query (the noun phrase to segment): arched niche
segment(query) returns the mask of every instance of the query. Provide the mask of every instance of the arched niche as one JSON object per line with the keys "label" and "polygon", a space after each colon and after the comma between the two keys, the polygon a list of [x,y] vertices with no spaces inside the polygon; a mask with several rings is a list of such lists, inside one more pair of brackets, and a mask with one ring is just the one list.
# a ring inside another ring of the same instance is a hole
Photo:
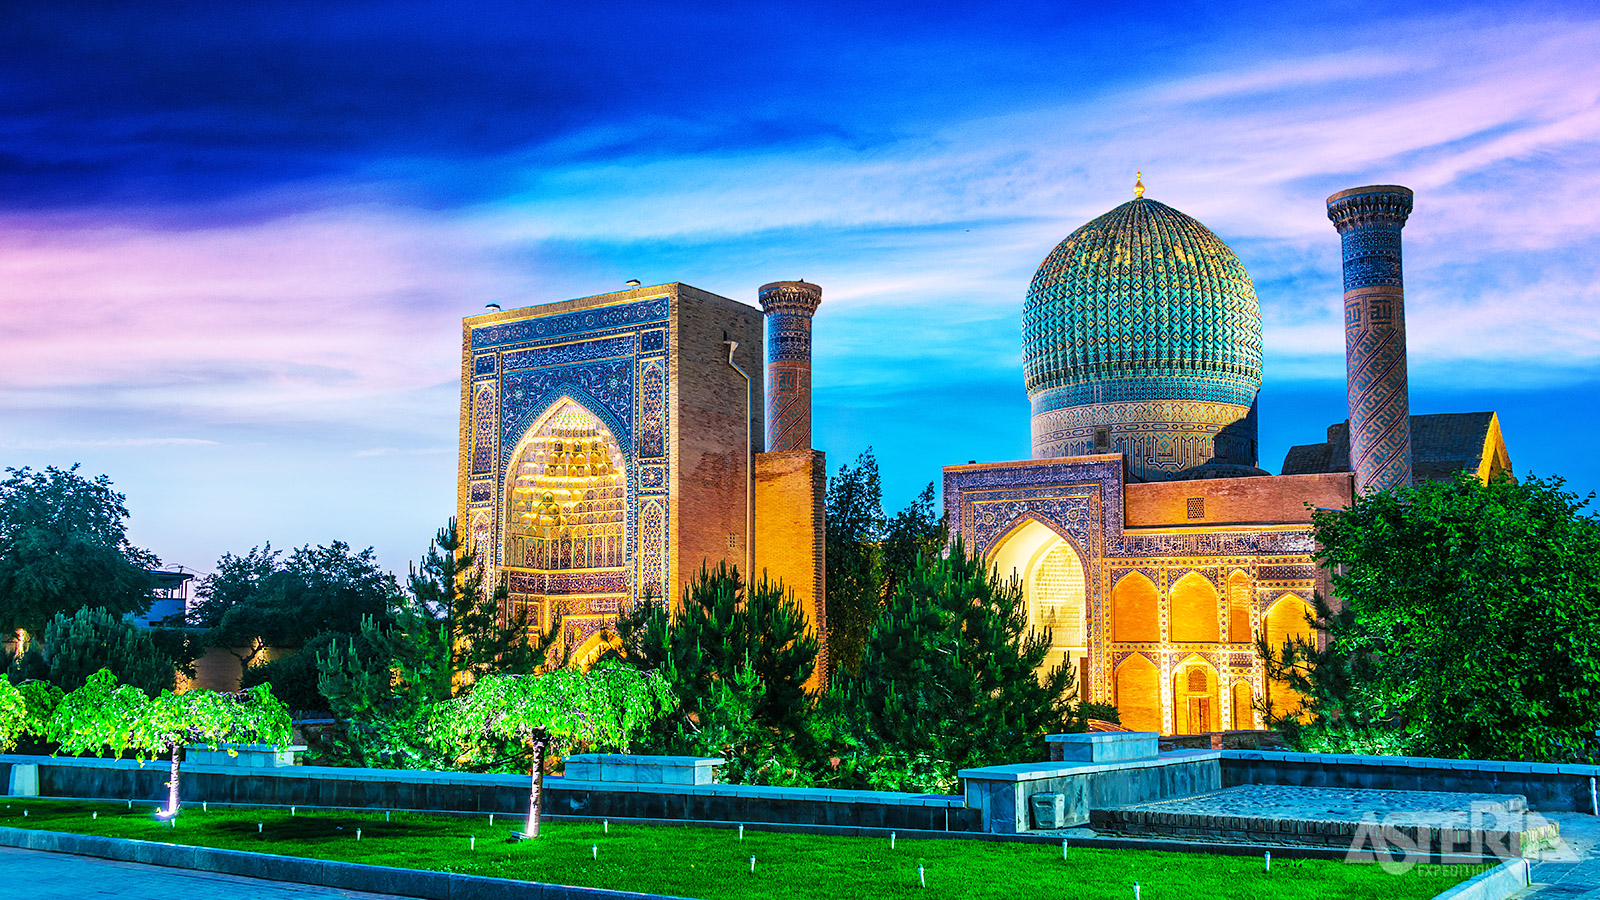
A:
{"label": "arched niche", "polygon": [[1252,641],[1250,613],[1253,596],[1253,591],[1250,576],[1242,570],[1236,570],[1229,576],[1227,584],[1228,610],[1228,641],[1235,643],[1248,643]]}
{"label": "arched niche", "polygon": [[1141,573],[1133,572],[1120,579],[1112,591],[1111,599],[1113,640],[1119,642],[1160,642],[1159,608],[1157,591],[1153,582]]}
{"label": "arched niche", "polygon": [[1131,655],[1117,667],[1114,674],[1115,702],[1122,726],[1134,731],[1164,733],[1159,669],[1143,655],[1135,653]]}
{"label": "arched niche", "polygon": [[1247,679],[1240,678],[1234,681],[1231,689],[1232,699],[1232,728],[1237,729],[1255,729],[1253,702],[1253,696],[1250,683]]}
{"label": "arched niche", "polygon": [[1219,731],[1221,710],[1218,700],[1218,676],[1216,670],[1202,657],[1196,655],[1188,658],[1174,670],[1173,678],[1174,718],[1174,734],[1197,734]]}
{"label": "arched niche", "polygon": [[[1284,594],[1274,601],[1263,618],[1263,632],[1270,648],[1275,655],[1281,653],[1286,643],[1292,639],[1307,642],[1314,642],[1315,631],[1307,620],[1312,608],[1304,601],[1294,594]],[[1268,683],[1268,697],[1273,715],[1279,717],[1286,716],[1298,707],[1302,699],[1301,695],[1282,681]]]}
{"label": "arched niche", "polygon": [[575,401],[565,397],[554,402],[521,437],[506,478],[505,565],[542,572],[602,569],[623,570],[627,564],[626,527],[626,460],[616,440],[603,421]]}
{"label": "arched niche", "polygon": [[1209,580],[1197,572],[1190,572],[1173,585],[1170,596],[1170,635],[1173,643],[1216,643],[1219,639],[1219,613],[1217,592]]}
{"label": "arched niche", "polygon": [[1059,665],[1070,665],[1077,672],[1080,694],[1086,690],[1087,674],[1083,663],[1087,655],[1087,605],[1085,564],[1076,547],[1053,529],[1036,519],[1028,519],[997,542],[988,557],[988,563],[1001,579],[1015,579],[1023,589],[1029,627],[1050,634],[1050,650],[1041,668],[1041,674]]}

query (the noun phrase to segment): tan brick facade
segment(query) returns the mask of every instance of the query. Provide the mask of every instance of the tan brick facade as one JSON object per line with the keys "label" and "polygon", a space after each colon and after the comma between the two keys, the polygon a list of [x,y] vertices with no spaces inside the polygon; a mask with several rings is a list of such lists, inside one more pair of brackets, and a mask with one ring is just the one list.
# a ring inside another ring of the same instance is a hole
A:
{"label": "tan brick facade", "polygon": [[[790,588],[808,616],[814,633],[821,640],[827,635],[824,602],[826,460],[822,451],[804,449],[757,455],[755,462],[755,515],[754,570],[757,579],[766,576]],[[826,669],[825,649],[813,684],[820,684],[820,676]]]}
{"label": "tan brick facade", "polygon": [[[752,478],[752,464],[763,456],[766,425],[762,311],[744,303],[675,283],[468,317],[464,322],[457,516],[461,527],[496,576],[507,580],[512,604],[540,627],[562,618],[564,642],[582,660],[610,639],[617,614],[639,598],[666,598],[674,607],[701,567],[727,563],[747,575],[769,567],[812,610],[821,610],[823,465],[821,455],[801,449],[761,464],[771,477],[759,488]],[[773,562],[752,561],[756,517],[773,529],[762,552]]]}

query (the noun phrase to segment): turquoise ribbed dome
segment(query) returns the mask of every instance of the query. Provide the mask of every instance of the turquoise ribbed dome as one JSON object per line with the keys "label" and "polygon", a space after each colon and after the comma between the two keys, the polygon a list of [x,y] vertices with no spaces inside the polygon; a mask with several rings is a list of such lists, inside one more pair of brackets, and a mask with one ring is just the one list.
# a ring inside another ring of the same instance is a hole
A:
{"label": "turquoise ribbed dome", "polygon": [[[1157,201],[1140,198],[1121,205],[1076,230],[1053,250],[1036,272],[1027,295],[1023,318],[1025,381],[1030,397],[1045,389],[1081,387],[1078,402],[1145,399],[1202,399],[1251,404],[1261,384],[1261,320],[1253,285],[1236,255],[1202,223]],[[1187,386],[1174,384],[1181,398],[1166,390],[1153,397],[1149,378],[1194,382]]]}
{"label": "turquoise ribbed dome", "polygon": [[[1140,477],[1190,477],[1180,473],[1207,462],[1253,466],[1255,458],[1254,404],[1261,384],[1261,318],[1254,287],[1236,255],[1202,223],[1159,202],[1142,197],[1119,206],[1079,228],[1053,249],[1036,272],[1027,294],[1023,316],[1024,380],[1033,406],[1035,455],[1042,458],[1113,449],[1128,453]],[[1100,443],[1093,442],[1094,429],[1110,430]]]}

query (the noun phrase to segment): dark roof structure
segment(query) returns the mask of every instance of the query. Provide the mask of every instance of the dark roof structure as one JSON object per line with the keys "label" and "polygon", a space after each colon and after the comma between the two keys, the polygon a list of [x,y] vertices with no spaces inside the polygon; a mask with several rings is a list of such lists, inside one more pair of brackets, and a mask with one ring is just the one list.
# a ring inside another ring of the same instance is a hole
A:
{"label": "dark roof structure", "polygon": [[[1512,468],[1501,439],[1495,412],[1410,415],[1413,480],[1449,480],[1463,472],[1476,473],[1481,477]],[[1282,475],[1350,472],[1348,421],[1328,426],[1326,443],[1291,446],[1284,460]],[[1488,472],[1484,472],[1486,457],[1491,453],[1499,458],[1489,460]]]}

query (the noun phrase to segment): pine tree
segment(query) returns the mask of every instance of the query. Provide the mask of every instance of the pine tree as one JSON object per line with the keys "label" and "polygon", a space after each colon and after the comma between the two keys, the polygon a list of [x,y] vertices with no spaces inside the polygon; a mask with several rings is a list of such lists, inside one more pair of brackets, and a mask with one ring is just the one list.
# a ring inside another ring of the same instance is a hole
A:
{"label": "pine tree", "polygon": [[1060,729],[1073,713],[1069,698],[1075,689],[1073,672],[1065,665],[1051,670],[1041,681],[1037,671],[1048,653],[1049,635],[1028,630],[1025,604],[1020,586],[1001,580],[966,553],[959,539],[946,558],[923,558],[900,585],[867,638],[859,671],[839,684],[839,692],[856,707],[870,743],[913,757],[920,754],[944,761],[951,771],[968,766],[1012,763],[1038,758],[1043,735]]}
{"label": "pine tree", "polygon": [[512,610],[507,589],[503,583],[486,590],[484,571],[473,548],[466,544],[453,517],[436,535],[420,565],[410,572],[409,585],[418,607],[445,623],[452,638],[450,668],[459,682],[466,683],[491,672],[506,674],[529,674],[539,669],[544,660],[529,638],[526,612]]}
{"label": "pine tree", "polygon": [[778,737],[795,734],[811,703],[804,686],[816,668],[821,643],[809,631],[804,613],[791,591],[764,578],[747,595],[737,568],[721,564],[714,569],[704,567],[685,590],[684,601],[675,616],[660,603],[642,602],[619,623],[619,630],[637,666],[660,672],[680,700],[679,712],[657,724],[650,743],[658,749],[682,750],[687,735],[704,724],[721,689],[733,684],[740,669],[748,666],[760,686],[754,708],[755,721]]}

